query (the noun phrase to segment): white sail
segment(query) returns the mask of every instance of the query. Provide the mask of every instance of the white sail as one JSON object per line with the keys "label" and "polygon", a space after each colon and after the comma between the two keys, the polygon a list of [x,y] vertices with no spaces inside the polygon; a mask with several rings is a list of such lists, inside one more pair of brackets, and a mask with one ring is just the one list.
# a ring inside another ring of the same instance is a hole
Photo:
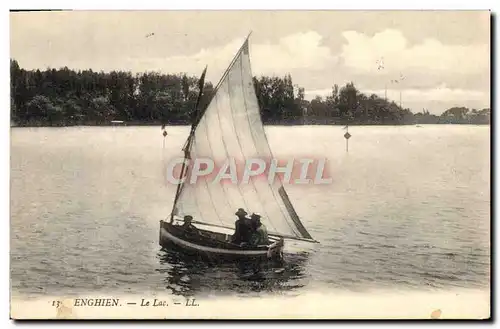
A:
{"label": "white sail", "polygon": [[[212,99],[196,127],[190,151],[190,159],[203,158],[211,158],[216,164],[216,169],[230,158],[235,159],[239,169],[247,159],[271,159],[272,155],[261,119],[258,101],[254,88],[249,55],[248,40],[246,40],[219,84]],[[262,178],[252,179],[247,183],[232,184],[228,179],[220,183],[214,183],[214,177],[199,177],[196,185],[187,181],[183,184],[174,207],[174,216],[192,215],[195,221],[226,227],[234,227],[235,213],[238,208],[244,208],[248,213],[257,212],[262,216],[261,220],[266,226],[269,232],[275,235],[303,239],[313,239],[300,221],[279,179],[271,183]],[[188,174],[192,167],[192,161],[188,168]]]}

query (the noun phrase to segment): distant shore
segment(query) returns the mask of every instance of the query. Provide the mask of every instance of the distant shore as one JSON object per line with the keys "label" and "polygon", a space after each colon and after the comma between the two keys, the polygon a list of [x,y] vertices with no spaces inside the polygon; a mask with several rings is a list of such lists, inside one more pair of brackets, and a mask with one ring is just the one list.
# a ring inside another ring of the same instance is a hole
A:
{"label": "distant shore", "polygon": [[[115,124],[111,123],[93,124],[88,123],[72,124],[63,125],[59,124],[52,125],[40,124],[11,124],[9,128],[54,128],[77,127],[161,127],[162,123],[151,123],[131,122],[129,123]],[[489,126],[491,123],[446,123],[420,123],[416,124],[412,123],[405,123],[399,124],[389,123],[385,124],[381,123],[358,123],[348,124],[348,126],[415,126],[438,125],[458,125],[462,126],[466,125],[477,126]],[[340,124],[330,123],[306,123],[302,124],[294,123],[265,123],[264,126],[313,126],[338,126],[343,127],[347,125],[344,123]],[[189,127],[189,124],[181,123],[183,124],[166,124],[165,127]]]}
{"label": "distant shore", "polygon": [[[213,97],[215,90],[210,82],[205,81],[201,91],[198,77],[177,73],[166,74],[151,72],[136,75],[126,71],[96,72],[89,70],[72,70],[66,67],[58,69],[34,70],[22,69],[16,60],[11,59],[10,64],[11,79],[10,84],[10,110],[11,126],[26,127],[106,126],[117,125],[111,121],[122,121],[129,126],[153,126],[165,124],[170,126],[189,125],[195,115],[195,108],[206,109]],[[401,125],[428,124],[490,124],[491,108],[474,109],[461,106],[451,107],[439,115],[430,113],[426,108],[416,114],[394,101],[371,94],[364,94],[351,82],[341,86],[334,84],[330,95],[309,100],[305,100],[305,89],[293,83],[291,75],[287,73],[284,77],[270,76],[253,77],[253,84],[259,106],[261,119],[264,125],[281,125],[285,126],[308,125]]]}

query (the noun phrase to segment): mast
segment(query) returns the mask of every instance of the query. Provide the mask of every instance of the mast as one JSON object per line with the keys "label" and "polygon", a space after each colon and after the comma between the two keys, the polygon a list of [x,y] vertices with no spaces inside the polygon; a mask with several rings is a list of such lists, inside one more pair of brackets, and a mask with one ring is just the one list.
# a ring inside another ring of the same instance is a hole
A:
{"label": "mast", "polygon": [[[199,92],[195,108],[193,112],[192,117],[194,117],[194,121],[192,118],[192,124],[190,133],[186,142],[183,148],[184,154],[184,160],[182,166],[180,176],[180,180],[184,176],[186,168],[186,162],[190,157],[190,151],[192,143],[192,140],[194,136],[194,132],[196,127],[196,121],[201,111],[199,111],[199,107],[204,88],[204,82],[207,69],[207,65],[202,73],[202,74],[199,80]],[[170,223],[172,223],[175,209],[181,190],[183,184],[181,181],[177,186],[176,194],[174,200],[170,218]]]}

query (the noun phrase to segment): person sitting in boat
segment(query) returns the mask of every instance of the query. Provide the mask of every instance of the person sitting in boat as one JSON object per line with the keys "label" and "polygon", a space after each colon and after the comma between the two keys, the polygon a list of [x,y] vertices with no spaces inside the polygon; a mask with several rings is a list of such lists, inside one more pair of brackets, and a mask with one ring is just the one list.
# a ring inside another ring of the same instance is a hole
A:
{"label": "person sitting in boat", "polygon": [[251,245],[257,246],[258,245],[268,245],[269,243],[268,235],[267,230],[264,224],[262,224],[260,220],[261,218],[260,214],[254,212],[251,216],[251,221],[254,231],[251,238]]}
{"label": "person sitting in boat", "polygon": [[249,218],[245,217],[249,214],[242,208],[239,208],[235,214],[238,218],[235,223],[235,233],[233,234],[231,242],[237,244],[245,244],[249,243],[252,233],[252,226]]}
{"label": "person sitting in boat", "polygon": [[182,226],[181,227],[186,233],[195,234],[199,234],[199,230],[192,224],[193,217],[191,215],[188,215],[184,216],[184,222]]}

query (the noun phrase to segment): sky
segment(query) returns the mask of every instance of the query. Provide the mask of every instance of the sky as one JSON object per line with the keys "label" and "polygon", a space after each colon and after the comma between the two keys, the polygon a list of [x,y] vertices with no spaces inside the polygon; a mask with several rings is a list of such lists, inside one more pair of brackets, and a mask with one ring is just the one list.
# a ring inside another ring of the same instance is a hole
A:
{"label": "sky", "polygon": [[167,73],[183,73],[199,76],[204,68],[208,64],[207,79],[216,83],[251,30],[249,42],[253,75],[280,76],[290,73],[295,84],[304,87],[307,99],[329,95],[334,84],[341,86],[351,81],[364,93],[378,95],[396,101],[416,113],[425,109],[438,115],[454,105],[480,109],[490,107],[490,13],[486,11],[72,11],[62,12],[27,12],[10,14],[10,55],[25,69],[38,69],[67,67],[71,69],[118,70],[135,72],[156,71]]}

